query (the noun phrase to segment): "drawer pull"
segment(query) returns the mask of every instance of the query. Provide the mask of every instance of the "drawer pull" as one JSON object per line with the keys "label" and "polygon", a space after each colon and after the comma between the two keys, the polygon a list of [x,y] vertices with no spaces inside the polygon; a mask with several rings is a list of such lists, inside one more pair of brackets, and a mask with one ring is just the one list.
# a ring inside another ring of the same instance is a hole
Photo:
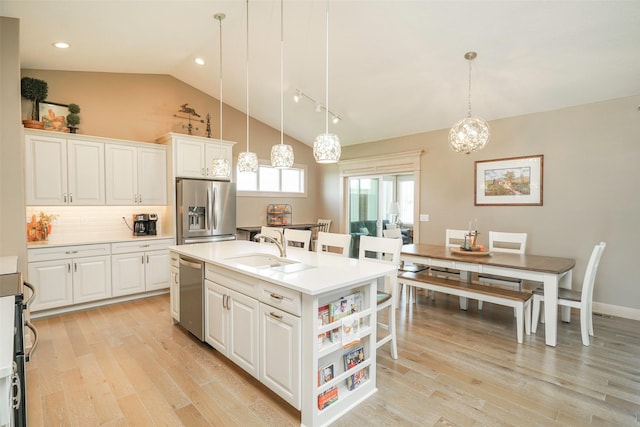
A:
{"label": "drawer pull", "polygon": [[76,254],[79,252],[76,250],[74,251],[66,251],[65,254]]}
{"label": "drawer pull", "polygon": [[283,300],[284,297],[281,295],[276,294],[272,293],[270,294],[271,298],[278,300]]}
{"label": "drawer pull", "polygon": [[271,312],[269,313],[271,317],[276,319],[278,320],[282,320],[282,316],[277,314],[273,312]]}
{"label": "drawer pull", "polygon": [[141,245],[139,246],[143,248],[150,247],[150,244],[146,244],[145,245]]}

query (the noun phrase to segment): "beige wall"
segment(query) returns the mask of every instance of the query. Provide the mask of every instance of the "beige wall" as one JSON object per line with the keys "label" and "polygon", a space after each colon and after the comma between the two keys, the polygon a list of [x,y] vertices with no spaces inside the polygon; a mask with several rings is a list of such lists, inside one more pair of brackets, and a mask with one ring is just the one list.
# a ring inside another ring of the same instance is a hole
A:
{"label": "beige wall", "polygon": [[[181,125],[187,122],[173,117],[182,104],[187,103],[204,119],[207,113],[211,114],[212,137],[219,138],[219,101],[170,76],[158,75],[126,74],[37,70],[22,70],[22,75],[43,79],[49,84],[49,101],[65,104],[76,103],[81,107],[79,133],[107,137],[152,142],[167,132],[188,133]],[[321,178],[321,166],[316,164],[310,147],[285,135],[285,143],[293,146],[296,163],[306,164],[308,168],[308,198],[285,198],[239,197],[237,208],[237,226],[262,225],[266,224],[266,206],[271,203],[288,203],[292,205],[294,223],[315,222],[323,208],[317,195],[322,193]],[[246,118],[245,114],[225,104],[223,111],[223,139],[237,142],[233,150],[234,157],[246,150]],[[280,142],[280,132],[252,118],[250,125],[250,150],[256,152],[260,159],[269,160],[271,146]],[[206,124],[198,123],[194,135],[205,136]],[[28,103],[23,99],[23,119],[28,113]]]}
{"label": "beige wall", "polygon": [[[449,149],[446,140],[448,130],[442,130],[343,148],[343,159],[348,159],[418,149],[423,149],[420,212],[430,214],[430,222],[420,224],[420,241],[428,243],[442,243],[445,228],[465,228],[471,219],[477,218],[484,244],[489,230],[529,232],[528,253],[575,257],[577,264],[574,277],[579,288],[592,246],[603,239],[608,245],[601,263],[594,298],[600,311],[606,312],[611,307],[630,310],[629,317],[637,317],[640,309],[640,288],[631,270],[638,233],[634,222],[639,215],[640,199],[636,183],[640,177],[638,110],[640,95],[559,110],[493,121],[491,142],[483,151],[469,155],[456,154]],[[168,131],[183,132],[172,115],[181,103],[187,102],[203,115],[210,111],[214,120],[214,137],[218,101],[168,76],[133,75],[23,70],[23,74],[48,80],[51,100],[63,103],[76,102],[83,108],[80,131],[101,136],[150,141]],[[474,160],[544,154],[544,205],[540,207],[475,207],[473,201]],[[332,231],[343,231],[341,182],[336,165],[315,165],[309,147],[295,141],[286,140],[294,146],[297,161],[309,165],[309,198],[275,200],[259,198],[238,198],[238,225],[255,225],[264,218],[266,204],[275,202],[292,204],[295,222],[315,221],[316,217],[329,217],[338,225]],[[224,108],[224,138],[238,142],[234,149],[235,156],[245,147],[245,119],[243,114],[230,108]],[[271,145],[279,142],[279,132],[252,120],[252,148],[262,158],[267,158]]]}
{"label": "beige wall", "polygon": [[[640,111],[640,96],[633,96],[609,101],[490,122],[492,135],[489,144],[480,152],[468,155],[454,153],[447,145],[448,129],[343,148],[343,159],[423,149],[420,212],[430,214],[430,221],[420,223],[421,243],[439,243],[443,241],[445,228],[466,228],[470,220],[478,218],[481,242],[486,243],[488,230],[520,232],[528,232],[527,252],[575,258],[577,262],[573,286],[580,288],[589,255],[596,242],[605,241],[607,246],[601,262],[594,297],[600,311],[607,312],[608,304],[636,310],[632,317],[640,314],[640,287],[631,266],[636,262],[637,242],[640,235],[636,222],[640,216],[640,191],[637,183],[640,179]],[[544,154],[543,207],[474,207],[474,161]],[[332,201],[336,207],[332,214],[339,215],[341,201],[337,198]]]}
{"label": "beige wall", "polygon": [[0,229],[0,256],[18,255],[18,271],[26,272],[26,261],[25,210],[24,177],[23,173],[24,155],[22,136],[19,81],[20,77],[19,36],[19,20],[0,16],[0,95]]}

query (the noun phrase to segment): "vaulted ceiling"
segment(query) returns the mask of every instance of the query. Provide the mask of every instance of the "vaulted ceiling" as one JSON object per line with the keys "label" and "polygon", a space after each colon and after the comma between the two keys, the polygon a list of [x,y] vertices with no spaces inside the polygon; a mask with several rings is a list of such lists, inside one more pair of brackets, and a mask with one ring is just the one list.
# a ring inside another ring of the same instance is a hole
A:
{"label": "vaulted ceiling", "polygon": [[[476,50],[478,57],[472,64],[472,115],[491,120],[640,94],[640,1],[520,1],[332,0],[329,4],[329,109],[343,120],[328,127],[347,145],[446,128],[467,114],[468,66],[463,53]],[[223,102],[246,112],[247,36],[246,1],[57,1],[1,0],[1,15],[20,18],[20,51],[22,68],[80,71],[168,74],[218,99],[219,95],[219,24],[212,16],[217,13],[227,14],[222,22]],[[321,0],[284,0],[284,132],[308,145],[324,130],[325,118],[308,99],[292,102],[297,88],[319,103],[325,104],[325,80],[326,2]],[[279,130],[280,126],[280,0],[250,0],[249,5],[249,49],[250,115]],[[55,49],[50,44],[63,39],[72,45],[66,50]],[[205,65],[195,65],[196,56],[205,59]]]}

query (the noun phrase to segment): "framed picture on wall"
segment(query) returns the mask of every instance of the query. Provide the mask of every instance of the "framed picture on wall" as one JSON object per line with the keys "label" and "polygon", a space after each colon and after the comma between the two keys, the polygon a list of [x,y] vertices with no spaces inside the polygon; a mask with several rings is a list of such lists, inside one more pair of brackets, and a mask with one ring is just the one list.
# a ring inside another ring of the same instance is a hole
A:
{"label": "framed picture on wall", "polygon": [[529,156],[479,161],[475,161],[475,206],[496,206],[500,205],[511,206],[543,206],[543,155]]}
{"label": "framed picture on wall", "polygon": [[69,114],[68,105],[48,101],[38,102],[37,107],[40,121],[44,123],[44,129],[48,130],[66,132],[68,131],[67,122],[67,115]]}

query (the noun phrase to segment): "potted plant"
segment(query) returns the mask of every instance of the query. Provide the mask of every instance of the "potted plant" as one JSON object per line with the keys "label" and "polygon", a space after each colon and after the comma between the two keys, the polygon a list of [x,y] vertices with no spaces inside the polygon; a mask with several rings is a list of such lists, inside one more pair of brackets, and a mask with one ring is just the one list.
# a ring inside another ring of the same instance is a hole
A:
{"label": "potted plant", "polygon": [[80,108],[76,103],[72,103],[68,105],[69,114],[67,116],[67,123],[70,133],[76,133],[78,128],[77,126],[80,122],[80,118],[78,114],[80,112]]}
{"label": "potted plant", "polygon": [[48,83],[39,79],[28,77],[23,77],[21,80],[21,95],[32,102],[31,120],[23,120],[24,126],[29,128],[44,129],[43,123],[39,120],[37,106],[39,101],[43,101],[47,98],[48,92]]}

